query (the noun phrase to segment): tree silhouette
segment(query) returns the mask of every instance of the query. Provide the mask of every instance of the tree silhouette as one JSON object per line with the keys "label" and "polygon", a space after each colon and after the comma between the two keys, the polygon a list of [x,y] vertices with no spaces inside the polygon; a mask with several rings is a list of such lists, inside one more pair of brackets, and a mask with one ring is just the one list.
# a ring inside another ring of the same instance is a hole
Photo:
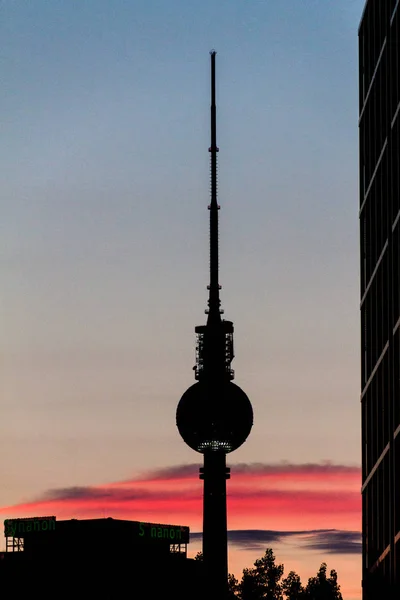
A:
{"label": "tree silhouette", "polygon": [[[286,578],[281,581],[284,571],[284,564],[275,565],[275,557],[272,549],[267,548],[263,557],[255,561],[254,567],[244,569],[241,583],[232,574],[228,574],[228,600],[343,600],[337,580],[337,572],[331,569],[329,578],[327,575],[327,563],[322,563],[316,576],[309,578],[308,583],[305,588],[301,583],[300,576],[294,571],[290,571]],[[203,552],[197,552],[195,560],[203,561]]]}
{"label": "tree silhouette", "polygon": [[254,564],[254,568],[243,570],[243,574],[242,581],[239,585],[239,596],[241,600],[283,600],[281,584],[279,583],[284,571],[284,564],[275,565],[275,557],[272,549],[266,549],[264,556],[260,559],[256,560]]}
{"label": "tree silhouette", "polygon": [[294,571],[290,571],[287,577],[282,580],[282,590],[287,600],[306,600],[306,591],[301,583],[300,576],[296,573]]}
{"label": "tree silhouette", "polygon": [[327,563],[322,563],[316,576],[309,579],[307,584],[304,588],[298,574],[291,570],[285,579],[281,580],[284,570],[284,564],[275,564],[275,557],[272,549],[266,549],[264,556],[254,562],[254,567],[244,569],[242,579],[240,583],[231,573],[228,578],[229,600],[343,600],[337,580],[337,574],[335,570],[329,571],[331,576],[327,577]]}
{"label": "tree silhouette", "polygon": [[330,570],[330,577],[327,579],[327,567],[326,563],[322,563],[316,576],[309,579],[306,589],[306,600],[343,600],[342,595],[340,591],[340,587],[337,582],[337,574],[335,570]]}
{"label": "tree silhouette", "polygon": [[231,600],[235,600],[233,599],[238,598],[239,590],[239,582],[235,577],[233,574],[228,574],[228,581],[229,599]]}

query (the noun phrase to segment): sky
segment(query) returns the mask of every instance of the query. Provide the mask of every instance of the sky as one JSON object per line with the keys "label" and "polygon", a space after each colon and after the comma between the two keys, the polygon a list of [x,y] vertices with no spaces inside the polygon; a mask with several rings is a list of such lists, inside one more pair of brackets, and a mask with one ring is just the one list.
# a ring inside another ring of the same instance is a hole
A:
{"label": "sky", "polygon": [[220,264],[221,298],[226,317],[235,324],[235,382],[245,390],[254,407],[254,427],[246,443],[227,458],[233,476],[228,483],[229,568],[237,577],[271,546],[286,572],[297,569],[304,583],[317,572],[322,560],[337,571],[345,600],[361,598],[361,476],[358,219],[358,28],[365,0],[223,0],[219,2],[186,0],[79,0],[1,0],[0,5],[1,66],[0,225],[2,284],[0,294],[0,517],[54,514],[59,518],[106,516],[189,525],[193,534],[189,556],[200,550],[202,488],[197,474],[202,458],[183,443],[175,426],[175,410],[182,393],[194,382],[195,344],[194,325],[205,324],[208,276],[210,50],[216,48],[217,140],[219,148]]}

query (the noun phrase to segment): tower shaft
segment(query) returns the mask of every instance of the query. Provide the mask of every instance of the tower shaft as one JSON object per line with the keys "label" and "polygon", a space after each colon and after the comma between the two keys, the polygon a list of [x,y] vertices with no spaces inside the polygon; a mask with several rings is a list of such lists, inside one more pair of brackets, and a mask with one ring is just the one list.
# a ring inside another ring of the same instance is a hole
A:
{"label": "tower shaft", "polygon": [[209,600],[223,600],[227,599],[228,586],[227,519],[226,490],[226,479],[230,479],[230,469],[226,467],[226,455],[224,451],[214,451],[210,450],[204,453],[204,467],[200,468],[200,479],[204,479],[203,506],[203,554],[205,570],[207,581],[207,592]]}

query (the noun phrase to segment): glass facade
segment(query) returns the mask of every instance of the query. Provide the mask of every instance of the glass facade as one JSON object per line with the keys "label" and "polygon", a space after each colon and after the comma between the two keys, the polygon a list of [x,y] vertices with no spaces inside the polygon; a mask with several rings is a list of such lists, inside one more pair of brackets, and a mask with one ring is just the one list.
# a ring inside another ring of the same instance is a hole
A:
{"label": "glass facade", "polygon": [[359,29],[359,101],[360,185],[360,211],[361,367],[362,455],[363,600],[376,600],[380,598],[400,598],[400,177],[400,155],[399,150],[400,128],[400,0],[367,0]]}

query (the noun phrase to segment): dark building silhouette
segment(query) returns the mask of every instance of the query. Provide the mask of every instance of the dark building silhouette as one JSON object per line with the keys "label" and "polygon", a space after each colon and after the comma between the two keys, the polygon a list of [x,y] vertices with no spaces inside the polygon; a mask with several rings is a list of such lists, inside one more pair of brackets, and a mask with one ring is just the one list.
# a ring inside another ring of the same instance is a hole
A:
{"label": "dark building silhouette", "polygon": [[376,600],[382,598],[400,598],[400,350],[400,193],[399,174],[400,170],[399,149],[400,125],[400,8],[398,0],[367,0],[359,29],[359,130],[360,152],[360,193],[361,349],[362,462],[363,600]]}
{"label": "dark building silhouette", "polygon": [[205,596],[201,585],[204,578],[202,562],[187,558],[187,545],[189,541],[189,527],[121,520],[109,518],[101,519],[56,521],[55,517],[37,517],[5,521],[6,551],[0,555],[0,588],[2,594],[11,594],[16,598],[98,598],[111,599],[127,597],[134,599],[158,600],[164,597],[185,600],[189,598],[204,600]]}
{"label": "dark building silhouette", "polygon": [[218,231],[217,174],[216,112],[215,93],[215,51],[211,51],[211,145],[209,149],[211,157],[211,201],[208,207],[210,212],[210,276],[207,324],[195,327],[197,337],[195,375],[196,382],[183,395],[178,405],[176,414],[177,426],[184,441],[194,450],[204,455],[204,466],[200,470],[200,478],[204,480],[203,521],[203,551],[207,590],[206,597],[211,600],[224,600],[228,592],[226,479],[230,478],[230,469],[226,467],[226,455],[242,445],[250,433],[253,422],[252,406],[246,394],[232,382],[234,375],[231,364],[234,357],[233,346],[233,322],[221,319],[222,310],[219,296]]}

